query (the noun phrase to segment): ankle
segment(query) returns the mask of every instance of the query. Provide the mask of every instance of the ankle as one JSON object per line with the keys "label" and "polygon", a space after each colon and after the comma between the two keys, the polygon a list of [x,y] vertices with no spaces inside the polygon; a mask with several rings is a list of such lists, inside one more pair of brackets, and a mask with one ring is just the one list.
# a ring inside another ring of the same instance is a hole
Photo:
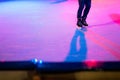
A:
{"label": "ankle", "polygon": [[87,17],[82,17],[82,21],[86,21]]}
{"label": "ankle", "polygon": [[77,18],[77,20],[82,20],[82,16],[81,18]]}

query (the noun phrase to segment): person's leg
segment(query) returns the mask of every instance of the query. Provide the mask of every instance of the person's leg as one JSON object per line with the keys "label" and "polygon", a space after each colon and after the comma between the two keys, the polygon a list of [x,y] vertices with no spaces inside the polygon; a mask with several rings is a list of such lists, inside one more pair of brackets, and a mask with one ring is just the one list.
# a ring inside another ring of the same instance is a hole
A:
{"label": "person's leg", "polygon": [[85,4],[84,0],[78,0],[79,4],[78,12],[77,13],[77,18],[79,18],[77,19],[82,18],[82,13],[84,8],[84,4]]}
{"label": "person's leg", "polygon": [[88,26],[87,21],[86,23],[86,19],[90,10],[91,6],[91,0],[85,0],[85,9],[83,13],[82,20],[83,25]]}
{"label": "person's leg", "polygon": [[91,7],[91,0],[85,0],[85,6],[86,6],[82,17],[84,18],[85,16],[86,18],[89,12]]}
{"label": "person's leg", "polygon": [[77,14],[77,20],[78,18],[77,25],[80,27],[82,27],[81,18],[82,18],[82,14],[84,7],[84,0],[78,0],[79,4],[79,8]]}

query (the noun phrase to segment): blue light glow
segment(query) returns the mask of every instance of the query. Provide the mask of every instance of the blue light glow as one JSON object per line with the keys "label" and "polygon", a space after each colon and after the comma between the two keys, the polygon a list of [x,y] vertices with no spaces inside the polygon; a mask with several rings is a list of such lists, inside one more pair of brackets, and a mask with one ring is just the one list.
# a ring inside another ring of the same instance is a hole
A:
{"label": "blue light glow", "polygon": [[42,64],[43,62],[44,61],[40,60],[39,63]]}
{"label": "blue light glow", "polygon": [[32,61],[35,65],[38,61],[36,58],[32,60]]}

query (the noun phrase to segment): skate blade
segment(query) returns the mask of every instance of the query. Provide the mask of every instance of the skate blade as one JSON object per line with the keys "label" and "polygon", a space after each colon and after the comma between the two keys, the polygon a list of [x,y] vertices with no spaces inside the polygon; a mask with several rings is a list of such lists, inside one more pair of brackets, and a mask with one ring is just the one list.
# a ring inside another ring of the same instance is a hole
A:
{"label": "skate blade", "polygon": [[77,29],[83,32],[86,32],[87,30],[87,28],[85,27],[77,27]]}

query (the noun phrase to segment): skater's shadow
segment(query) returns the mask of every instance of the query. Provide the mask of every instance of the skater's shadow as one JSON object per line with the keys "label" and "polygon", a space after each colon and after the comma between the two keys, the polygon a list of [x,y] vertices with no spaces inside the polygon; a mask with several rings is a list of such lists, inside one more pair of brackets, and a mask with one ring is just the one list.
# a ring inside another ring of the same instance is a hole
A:
{"label": "skater's shadow", "polygon": [[108,22],[100,24],[90,25],[88,28],[96,27],[108,25],[112,24],[112,20],[111,22]]}
{"label": "skater's shadow", "polygon": [[109,25],[113,24],[113,22],[119,25],[120,25],[120,14],[115,13],[111,14],[110,13],[110,18],[113,20],[105,23],[93,25],[89,26],[89,28],[93,27],[97,27],[102,26]]}
{"label": "skater's shadow", "polygon": [[80,31],[79,29],[76,29],[75,33],[71,41],[70,45],[70,49],[69,54],[66,59],[66,62],[81,62],[85,60],[87,55],[87,46],[85,36],[84,31]]}
{"label": "skater's shadow", "polygon": [[0,2],[5,2],[12,1],[16,1],[14,0],[0,0]]}
{"label": "skater's shadow", "polygon": [[56,0],[50,4],[56,4],[61,3],[69,0]]}

